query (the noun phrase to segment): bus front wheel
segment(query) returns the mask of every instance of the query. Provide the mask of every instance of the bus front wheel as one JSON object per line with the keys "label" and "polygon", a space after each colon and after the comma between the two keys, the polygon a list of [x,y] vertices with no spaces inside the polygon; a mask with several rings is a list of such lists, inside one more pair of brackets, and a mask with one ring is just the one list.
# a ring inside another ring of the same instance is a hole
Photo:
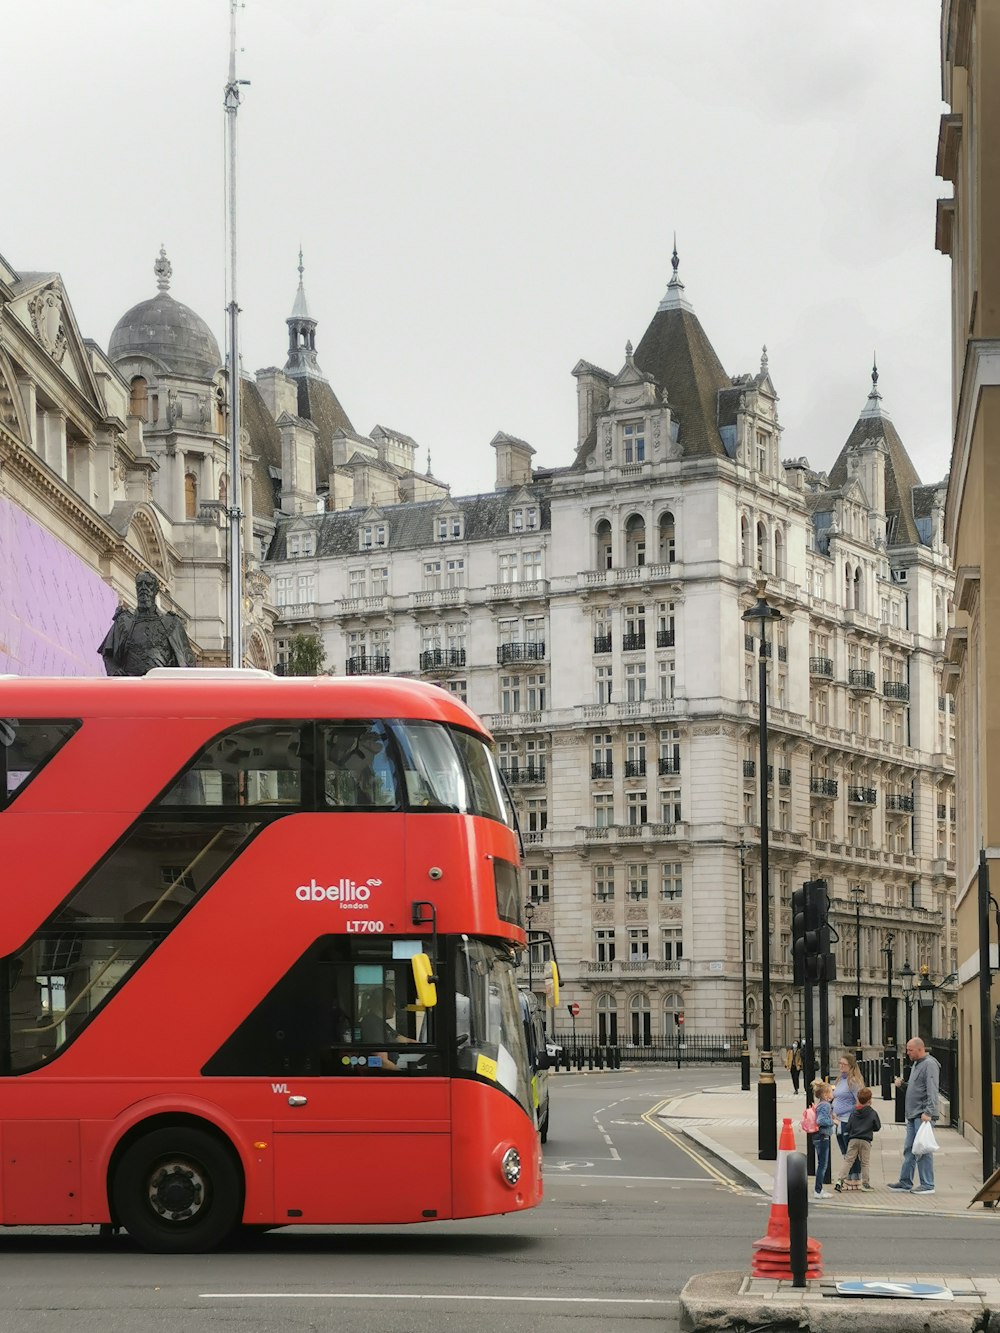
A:
{"label": "bus front wheel", "polygon": [[111,1192],[115,1218],[142,1248],[159,1253],[205,1252],[218,1246],[236,1229],[242,1213],[242,1176],[234,1154],[214,1136],[195,1128],[182,1126],[155,1130],[134,1141],[124,1152],[114,1173]]}

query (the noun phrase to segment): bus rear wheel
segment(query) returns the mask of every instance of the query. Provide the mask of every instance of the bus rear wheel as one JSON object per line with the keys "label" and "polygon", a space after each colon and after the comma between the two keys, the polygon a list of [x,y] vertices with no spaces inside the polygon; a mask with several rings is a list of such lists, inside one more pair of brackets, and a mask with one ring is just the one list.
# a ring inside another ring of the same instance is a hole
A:
{"label": "bus rear wheel", "polygon": [[160,1253],[206,1252],[220,1245],[237,1228],[242,1212],[243,1187],[240,1169],[233,1153],[214,1136],[196,1128],[180,1126],[155,1130],[134,1141],[123,1153],[114,1172],[111,1193],[115,1219],[143,1249]]}

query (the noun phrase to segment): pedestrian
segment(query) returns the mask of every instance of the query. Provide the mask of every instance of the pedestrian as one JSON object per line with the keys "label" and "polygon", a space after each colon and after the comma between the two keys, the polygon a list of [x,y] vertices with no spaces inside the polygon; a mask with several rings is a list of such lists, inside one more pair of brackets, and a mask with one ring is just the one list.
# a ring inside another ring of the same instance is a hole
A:
{"label": "pedestrian", "polygon": [[[865,1083],[854,1056],[846,1053],[839,1059],[838,1076],[833,1086],[833,1110],[837,1123],[837,1140],[841,1153],[846,1156],[849,1140],[849,1123],[851,1114],[857,1102],[857,1094]],[[855,1162],[850,1179],[860,1184],[861,1172],[861,1162]]]}
{"label": "pedestrian", "polygon": [[832,1107],[833,1089],[829,1083],[821,1079],[815,1079],[812,1084],[817,1127],[813,1140],[815,1159],[815,1183],[814,1198],[819,1199],[829,1199],[834,1196],[823,1188],[830,1162],[831,1141],[834,1129],[834,1119]]}
{"label": "pedestrian", "polygon": [[786,1052],[785,1062],[791,1076],[794,1093],[798,1095],[803,1067],[802,1046],[797,1039]]}
{"label": "pedestrian", "polygon": [[[849,1169],[859,1160],[862,1180],[861,1188],[865,1191],[872,1191],[869,1168],[874,1134],[881,1129],[880,1117],[872,1105],[872,1089],[863,1086],[858,1093],[857,1102],[850,1116],[848,1150],[844,1160],[840,1176],[833,1186],[839,1194],[844,1188]],[[852,1188],[848,1182],[847,1188]]]}
{"label": "pedestrian", "polygon": [[[895,1078],[896,1087],[905,1087],[904,1111],[906,1122],[906,1132],[899,1180],[889,1184],[888,1189],[923,1194],[935,1194],[933,1154],[929,1153],[915,1157],[912,1151],[914,1140],[921,1123],[934,1122],[939,1116],[939,1092],[940,1066],[936,1059],[928,1053],[922,1038],[912,1036],[906,1043],[906,1055],[912,1063],[908,1079]],[[919,1174],[919,1185],[913,1187],[914,1167]]]}

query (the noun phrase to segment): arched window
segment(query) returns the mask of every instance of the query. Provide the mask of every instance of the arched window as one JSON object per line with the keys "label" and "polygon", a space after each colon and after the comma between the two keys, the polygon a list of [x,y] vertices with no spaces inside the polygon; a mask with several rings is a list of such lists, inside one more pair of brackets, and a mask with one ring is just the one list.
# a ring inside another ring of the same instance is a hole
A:
{"label": "arched window", "polygon": [[612,530],[610,522],[605,519],[598,523],[596,531],[596,569],[601,570],[612,569],[613,555]]}
{"label": "arched window", "polygon": [[747,1007],[746,1007],[748,1031],[757,1027],[758,1023],[758,1015],[757,1011],[758,1007],[757,998],[751,994],[747,996]]}
{"label": "arched window", "polygon": [[762,572],[767,572],[766,555],[767,557],[767,530],[765,525],[762,521],[758,521],[756,528],[756,562],[755,567]]}
{"label": "arched window", "polygon": [[646,541],[645,522],[641,515],[633,514],[627,519],[625,526],[626,552],[626,567],[644,566],[646,559]]}
{"label": "arched window", "polygon": [[785,1047],[790,1046],[793,1040],[797,1039],[798,1034],[793,1032],[794,1026],[791,1001],[786,997],[781,1000],[779,1019],[778,1045]]}
{"label": "arched window", "polygon": [[148,421],[148,404],[147,381],[142,376],[135,376],[131,382],[131,390],[129,414]]}
{"label": "arched window", "polygon": [[780,529],[776,528],[774,535],[774,570],[777,576],[783,578],[785,575],[785,547],[783,534]]}
{"label": "arched window", "polygon": [[682,996],[675,992],[670,992],[663,999],[663,1036],[668,1037],[674,1034],[678,1027],[676,1017],[685,1010]]}
{"label": "arched window", "polygon": [[598,1045],[618,1045],[618,1027],[617,1004],[615,999],[610,993],[604,993],[598,998],[597,1005]]}
{"label": "arched window", "polygon": [[845,564],[845,577],[844,600],[845,609],[849,610],[853,608],[854,604],[853,600],[854,586],[850,564]]}
{"label": "arched window", "polygon": [[740,562],[742,566],[748,567],[752,566],[751,546],[750,523],[748,517],[743,513],[740,523],[740,533],[741,555]]}
{"label": "arched window", "polygon": [[197,479],[194,473],[188,472],[184,478],[185,519],[193,519],[197,517],[198,498],[197,493]]}
{"label": "arched window", "polygon": [[676,561],[676,535],[674,515],[667,511],[660,515],[658,526],[658,562],[664,564],[668,564]]}
{"label": "arched window", "polygon": [[944,597],[943,593],[940,589],[935,592],[935,636],[940,638],[944,636],[945,632],[944,609]]}
{"label": "arched window", "polygon": [[228,507],[228,478],[227,474],[221,474],[219,484],[219,502],[223,507]]}
{"label": "arched window", "polygon": [[854,580],[853,605],[856,610],[864,612],[865,608],[864,587],[861,565],[855,567],[854,576]]}
{"label": "arched window", "polygon": [[630,996],[629,1005],[630,1039],[632,1045],[651,1045],[651,1015],[648,997],[643,993],[637,993]]}

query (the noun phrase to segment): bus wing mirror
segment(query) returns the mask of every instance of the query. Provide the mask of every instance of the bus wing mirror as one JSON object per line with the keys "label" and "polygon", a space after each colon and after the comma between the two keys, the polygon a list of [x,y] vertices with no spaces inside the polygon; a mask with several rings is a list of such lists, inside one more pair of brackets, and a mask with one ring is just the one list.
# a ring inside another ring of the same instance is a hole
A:
{"label": "bus wing mirror", "polygon": [[551,960],[551,995],[547,994],[547,1001],[550,1007],[557,1008],[559,1003],[559,977],[558,966],[554,958]]}
{"label": "bus wing mirror", "polygon": [[426,1010],[435,1007],[437,1003],[436,981],[429,956],[425,953],[419,953],[412,956],[411,963],[418,1001]]}

